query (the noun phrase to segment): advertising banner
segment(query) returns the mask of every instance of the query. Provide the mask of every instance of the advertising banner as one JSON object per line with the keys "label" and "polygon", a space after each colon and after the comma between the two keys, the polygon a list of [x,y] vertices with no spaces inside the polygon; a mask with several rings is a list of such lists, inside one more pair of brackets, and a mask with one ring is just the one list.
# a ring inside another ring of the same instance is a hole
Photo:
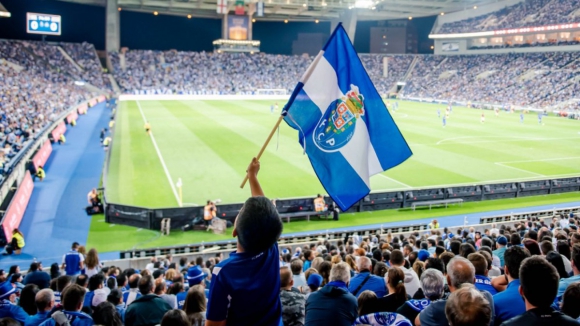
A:
{"label": "advertising banner", "polygon": [[79,105],[77,108],[77,110],[78,114],[86,114],[88,108],[87,103],[86,103]]}
{"label": "advertising banner", "polygon": [[228,39],[233,40],[248,40],[249,20],[249,16],[234,16],[230,15],[228,18]]}
{"label": "advertising banner", "polygon": [[63,120],[62,122],[57,125],[57,126],[51,133],[55,142],[60,138],[60,136],[66,132],[66,126]]}
{"label": "advertising banner", "polygon": [[78,113],[76,111],[72,111],[66,118],[67,122],[68,123],[70,124],[72,120],[78,120]]}
{"label": "advertising banner", "polygon": [[34,156],[32,160],[32,161],[36,171],[37,170],[39,166],[44,166],[47,160],[50,156],[52,151],[52,146],[50,140],[47,139]]}
{"label": "advertising banner", "polygon": [[7,210],[2,221],[2,225],[8,242],[12,239],[12,233],[14,228],[18,228],[20,224],[29,201],[34,187],[34,184],[30,173],[27,171]]}

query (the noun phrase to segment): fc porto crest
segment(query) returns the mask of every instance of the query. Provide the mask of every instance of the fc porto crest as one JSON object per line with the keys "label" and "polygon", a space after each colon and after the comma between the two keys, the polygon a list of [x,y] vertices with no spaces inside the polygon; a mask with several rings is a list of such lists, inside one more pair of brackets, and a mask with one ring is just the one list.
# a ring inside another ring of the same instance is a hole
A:
{"label": "fc porto crest", "polygon": [[313,134],[314,142],[319,149],[326,152],[332,152],[337,151],[348,143],[352,138],[354,134],[356,125],[358,119],[365,114],[364,97],[359,91],[358,87],[351,84],[351,89],[343,96],[332,103],[330,108],[325,112],[318,123],[314,133]]}

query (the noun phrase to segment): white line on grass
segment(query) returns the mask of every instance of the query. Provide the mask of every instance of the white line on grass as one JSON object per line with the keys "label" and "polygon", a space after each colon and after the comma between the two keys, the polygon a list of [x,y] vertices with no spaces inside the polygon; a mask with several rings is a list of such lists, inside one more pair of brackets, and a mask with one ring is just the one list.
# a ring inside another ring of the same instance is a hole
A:
{"label": "white line on grass", "polygon": [[506,163],[522,163],[537,162],[552,161],[567,160],[576,159],[580,159],[580,157],[576,156],[577,157],[569,157],[557,158],[543,159],[525,160],[516,161],[500,162],[496,162],[499,163],[503,164]]}
{"label": "white line on grass", "polygon": [[404,186],[408,188],[413,188],[413,187],[401,182],[387,176],[381,173],[378,174],[378,175],[383,177],[394,182]]}
{"label": "white line on grass", "polygon": [[464,139],[483,138],[506,138],[508,139],[492,140],[475,141],[461,142],[450,143],[452,144],[460,144],[467,145],[481,143],[509,142],[528,141],[547,141],[558,140],[575,139],[579,139],[579,137],[573,137],[551,138],[545,138],[523,137],[517,137],[495,136],[466,136],[462,137],[458,137],[448,138],[438,141],[435,145],[440,145],[448,141]]}
{"label": "white line on grass", "polygon": [[529,170],[522,169],[511,166],[497,162],[496,162],[493,164],[500,166],[513,169],[518,171],[527,173],[532,174],[537,176],[546,177],[545,175],[529,171]]}
{"label": "white line on grass", "polygon": [[[155,139],[152,131],[150,131],[150,137],[151,139],[158,156],[168,180],[171,187],[176,200],[179,205],[179,197],[174,184],[167,167],[161,154],[158,146]],[[144,123],[148,122],[141,107],[139,101],[136,101],[138,107],[143,119]]]}

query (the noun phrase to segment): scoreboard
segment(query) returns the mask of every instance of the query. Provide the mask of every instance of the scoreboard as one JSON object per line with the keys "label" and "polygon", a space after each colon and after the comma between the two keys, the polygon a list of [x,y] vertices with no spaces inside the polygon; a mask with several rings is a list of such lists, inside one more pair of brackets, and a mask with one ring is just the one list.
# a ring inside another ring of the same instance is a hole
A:
{"label": "scoreboard", "polygon": [[61,16],[59,15],[42,14],[36,13],[27,13],[27,33],[35,34],[54,35],[61,35]]}

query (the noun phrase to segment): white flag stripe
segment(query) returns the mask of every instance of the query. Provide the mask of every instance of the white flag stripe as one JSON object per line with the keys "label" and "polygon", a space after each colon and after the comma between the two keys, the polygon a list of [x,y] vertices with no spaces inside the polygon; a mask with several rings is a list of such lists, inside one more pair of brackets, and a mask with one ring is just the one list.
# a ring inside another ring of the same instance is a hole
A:
{"label": "white flag stripe", "polygon": [[320,60],[313,62],[314,67],[310,66],[304,77],[304,85],[303,89],[309,97],[320,110],[323,115],[329,105],[338,98],[344,96],[338,86],[338,82],[336,73],[334,69],[326,59],[322,56],[323,52],[316,58]]}
{"label": "white flag stripe", "polygon": [[[355,131],[351,140],[343,147],[339,151],[367,186],[370,190],[370,185],[369,176],[382,172],[384,172],[370,139],[367,126],[363,119],[358,119],[355,126]],[[340,97],[344,96],[338,85],[337,73],[327,60],[323,57],[321,52],[314,62],[317,65],[310,67],[304,77],[305,81],[303,89],[309,97],[317,106],[320,110],[323,115],[331,103]]]}

